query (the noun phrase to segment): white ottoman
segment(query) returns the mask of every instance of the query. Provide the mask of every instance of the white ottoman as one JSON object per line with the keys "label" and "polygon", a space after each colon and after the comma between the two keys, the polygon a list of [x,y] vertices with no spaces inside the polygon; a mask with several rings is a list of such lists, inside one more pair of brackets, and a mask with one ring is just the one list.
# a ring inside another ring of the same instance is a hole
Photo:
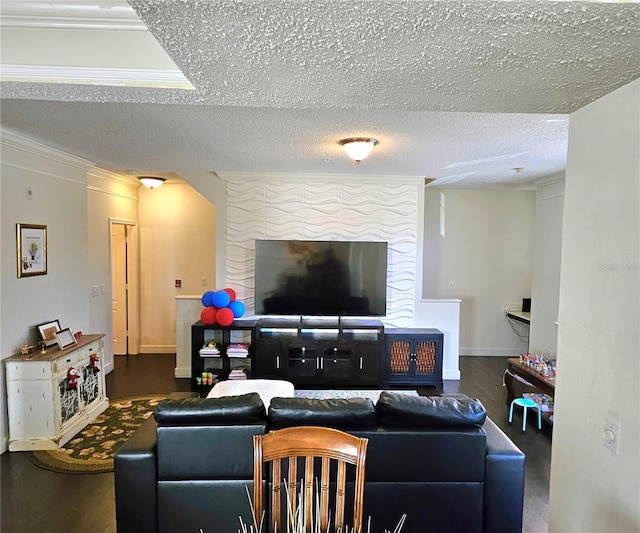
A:
{"label": "white ottoman", "polygon": [[247,379],[245,380],[227,380],[216,383],[207,396],[207,398],[217,398],[227,396],[235,396],[254,392],[258,393],[267,410],[273,397],[294,397],[294,385],[290,382],[284,380],[264,379]]}

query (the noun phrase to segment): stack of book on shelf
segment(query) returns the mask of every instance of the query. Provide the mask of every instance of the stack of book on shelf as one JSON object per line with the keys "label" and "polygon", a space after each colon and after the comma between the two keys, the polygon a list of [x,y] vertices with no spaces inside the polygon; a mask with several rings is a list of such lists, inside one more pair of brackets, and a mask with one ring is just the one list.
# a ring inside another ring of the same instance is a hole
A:
{"label": "stack of book on shelf", "polygon": [[227,356],[232,357],[239,358],[248,357],[249,349],[249,345],[242,343],[230,343],[227,347]]}
{"label": "stack of book on shelf", "polygon": [[212,341],[208,341],[200,350],[199,353],[201,357],[216,357],[220,356],[220,352],[218,347],[216,343]]}
{"label": "stack of book on shelf", "polygon": [[247,379],[248,375],[248,372],[247,367],[241,366],[239,367],[233,368],[229,373],[228,379],[230,380],[234,380]]}

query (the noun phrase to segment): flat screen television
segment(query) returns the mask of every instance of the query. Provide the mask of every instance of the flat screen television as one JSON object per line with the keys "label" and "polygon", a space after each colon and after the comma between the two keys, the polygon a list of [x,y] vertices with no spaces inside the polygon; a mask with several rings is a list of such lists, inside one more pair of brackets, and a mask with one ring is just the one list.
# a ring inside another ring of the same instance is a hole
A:
{"label": "flat screen television", "polygon": [[264,240],[255,240],[255,314],[260,315],[308,315],[331,316],[386,316],[387,266],[387,242],[355,241]]}

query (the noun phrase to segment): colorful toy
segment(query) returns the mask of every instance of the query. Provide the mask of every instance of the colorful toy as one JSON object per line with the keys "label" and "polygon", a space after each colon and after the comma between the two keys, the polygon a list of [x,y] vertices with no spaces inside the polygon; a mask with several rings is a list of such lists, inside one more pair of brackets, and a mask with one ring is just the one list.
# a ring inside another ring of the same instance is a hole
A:
{"label": "colorful toy", "polygon": [[226,308],[230,303],[230,295],[224,291],[216,291],[213,297],[213,306],[220,308]]}
{"label": "colorful toy", "polygon": [[218,324],[222,326],[228,326],[232,324],[234,319],[243,316],[245,312],[245,305],[240,301],[236,300],[236,292],[229,287],[219,291],[206,291],[203,295],[201,300],[204,308],[201,312],[200,318],[204,325],[213,325]]}
{"label": "colorful toy", "polygon": [[214,291],[206,291],[203,295],[201,299],[202,303],[204,307],[212,306],[214,305],[213,300],[215,293]]}
{"label": "colorful toy", "polygon": [[213,306],[207,306],[201,311],[200,318],[203,323],[207,325],[214,325],[218,322],[216,317],[218,309]]}
{"label": "colorful toy", "polygon": [[234,315],[232,310],[227,307],[218,310],[216,317],[218,323],[222,326],[227,326],[231,325],[234,319]]}
{"label": "colorful toy", "polygon": [[546,377],[556,377],[556,361],[537,354],[520,354],[519,359],[520,363],[533,369]]}
{"label": "colorful toy", "polygon": [[78,373],[79,375],[78,370],[71,366],[68,370],[67,375],[68,387],[71,389],[76,389],[77,387]]}
{"label": "colorful toy", "polygon": [[245,307],[243,303],[239,301],[235,300],[230,303],[228,307],[230,308],[233,313],[235,319],[236,318],[243,316],[245,312]]}
{"label": "colorful toy", "polygon": [[99,372],[100,372],[100,367],[99,369],[97,362],[98,364],[99,359],[98,355],[94,354],[90,355],[90,362],[89,369],[95,374]]}

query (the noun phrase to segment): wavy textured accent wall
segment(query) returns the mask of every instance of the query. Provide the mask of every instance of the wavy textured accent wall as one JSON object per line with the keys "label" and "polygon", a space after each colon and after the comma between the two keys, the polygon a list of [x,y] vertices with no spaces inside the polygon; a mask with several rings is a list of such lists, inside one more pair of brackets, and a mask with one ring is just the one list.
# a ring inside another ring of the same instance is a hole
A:
{"label": "wavy textured accent wall", "polygon": [[226,276],[227,284],[233,287],[247,308],[247,315],[254,312],[254,240],[259,239],[358,240],[388,241],[387,316],[384,321],[388,326],[407,327],[413,325],[416,282],[416,263],[419,205],[422,182],[417,180],[415,185],[411,183],[353,183],[313,181],[296,182],[229,179],[227,185],[227,259]]}

